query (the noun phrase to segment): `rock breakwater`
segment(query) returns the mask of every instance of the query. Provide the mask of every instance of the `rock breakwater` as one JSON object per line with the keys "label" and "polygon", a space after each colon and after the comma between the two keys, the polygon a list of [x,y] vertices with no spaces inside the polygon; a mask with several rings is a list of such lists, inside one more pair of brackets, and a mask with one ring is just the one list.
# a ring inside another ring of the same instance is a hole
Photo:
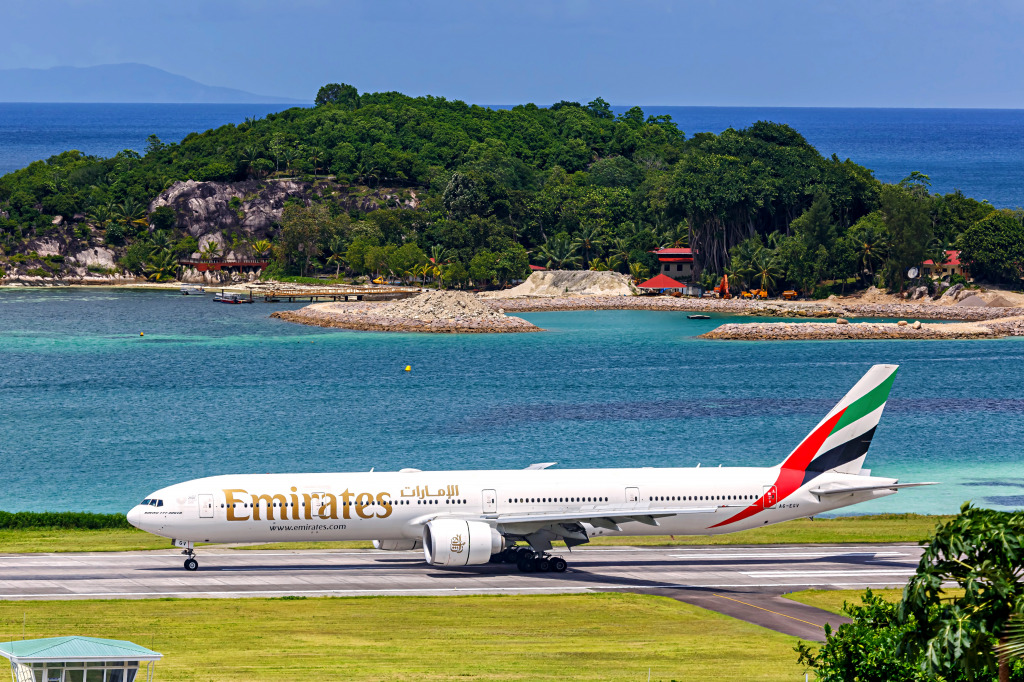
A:
{"label": "rock breakwater", "polygon": [[313,304],[295,311],[281,311],[273,313],[272,317],[302,324],[367,331],[450,333],[500,333],[541,331],[538,327],[520,318],[506,315],[502,309],[493,309],[469,293],[453,291],[436,291],[424,293],[409,299],[387,303],[362,302],[358,303],[323,303]]}
{"label": "rock breakwater", "polygon": [[1019,316],[978,322],[926,323],[901,321],[896,323],[856,322],[838,323],[812,322],[786,323],[732,323],[723,325],[697,338],[724,340],[856,340],[881,339],[974,339],[1024,335],[1024,318]]}

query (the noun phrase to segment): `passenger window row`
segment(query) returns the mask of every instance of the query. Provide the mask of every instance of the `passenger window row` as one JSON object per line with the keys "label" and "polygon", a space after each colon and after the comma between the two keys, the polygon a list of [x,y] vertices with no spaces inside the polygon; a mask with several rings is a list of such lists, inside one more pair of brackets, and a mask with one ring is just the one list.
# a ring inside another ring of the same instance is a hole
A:
{"label": "passenger window row", "polygon": [[546,497],[540,498],[509,498],[507,502],[512,503],[576,503],[587,502],[609,502],[609,497],[560,497],[556,498]]}

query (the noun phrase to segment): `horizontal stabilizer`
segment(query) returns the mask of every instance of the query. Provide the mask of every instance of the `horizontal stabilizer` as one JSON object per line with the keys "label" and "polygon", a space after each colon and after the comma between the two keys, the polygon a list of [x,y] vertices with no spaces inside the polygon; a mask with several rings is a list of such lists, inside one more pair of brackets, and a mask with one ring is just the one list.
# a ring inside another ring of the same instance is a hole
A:
{"label": "horizontal stabilizer", "polygon": [[900,483],[882,484],[863,486],[851,486],[832,488],[815,488],[808,491],[817,496],[823,496],[880,490],[894,490],[904,488],[933,485],[937,485],[937,482],[921,482],[917,483]]}

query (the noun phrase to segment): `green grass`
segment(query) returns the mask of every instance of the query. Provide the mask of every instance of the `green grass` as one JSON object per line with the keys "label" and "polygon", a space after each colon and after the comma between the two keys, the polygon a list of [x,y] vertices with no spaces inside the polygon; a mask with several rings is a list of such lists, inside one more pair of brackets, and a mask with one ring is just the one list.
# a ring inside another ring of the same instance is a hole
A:
{"label": "green grass", "polygon": [[803,680],[793,649],[796,639],[667,598],[632,594],[596,594],[592,595],[246,599],[0,602],[0,639],[20,638],[24,620],[27,638],[74,634],[132,640],[166,655],[156,668],[157,680],[295,680],[304,679],[389,680],[646,680],[650,667],[652,680]]}
{"label": "green grass", "polygon": [[77,552],[99,552],[160,549],[167,549],[171,547],[170,540],[134,529],[109,529],[97,530],[45,529],[32,528],[28,529],[8,529],[0,530],[0,553]]}
{"label": "green grass", "polygon": [[[789,599],[837,614],[844,614],[843,607],[845,603],[860,605],[864,590],[805,590],[784,595]],[[871,592],[892,603],[898,602],[902,596],[902,589],[878,589]],[[963,595],[963,589],[951,589],[943,592],[950,597],[958,597]]]}
{"label": "green grass", "polygon": [[[945,516],[926,516],[911,514],[895,514],[811,520],[802,519],[737,533],[711,536],[682,536],[596,537],[585,547],[618,546],[650,546],[753,544],[801,544],[915,542],[929,538],[936,524],[952,518]],[[26,528],[0,530],[0,553],[99,551],[116,551],[170,548],[170,541],[133,529],[82,530]],[[352,549],[373,547],[369,541],[351,541],[335,542],[309,541],[252,545],[238,548],[243,550],[286,549]]]}

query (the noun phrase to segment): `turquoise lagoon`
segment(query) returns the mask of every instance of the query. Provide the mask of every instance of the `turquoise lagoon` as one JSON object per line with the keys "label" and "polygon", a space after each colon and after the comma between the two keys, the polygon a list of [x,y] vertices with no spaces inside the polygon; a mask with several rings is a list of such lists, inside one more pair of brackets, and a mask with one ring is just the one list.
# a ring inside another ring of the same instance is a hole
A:
{"label": "turquoise lagoon", "polygon": [[1024,508],[1024,341],[708,342],[694,338],[724,321],[721,317],[697,322],[678,312],[612,311],[526,314],[545,333],[459,336],[361,333],[300,326],[269,318],[271,311],[300,305],[266,304],[227,306],[166,291],[91,289],[0,290],[0,509],[122,512],[155,488],[190,478],[222,473],[471,468],[521,468],[535,462],[557,461],[559,467],[708,466],[767,465],[779,462],[872,363],[900,363],[901,369],[867,460],[876,474],[943,483],[848,509],[852,513],[902,512],[949,513],[966,500],[1000,509]]}

